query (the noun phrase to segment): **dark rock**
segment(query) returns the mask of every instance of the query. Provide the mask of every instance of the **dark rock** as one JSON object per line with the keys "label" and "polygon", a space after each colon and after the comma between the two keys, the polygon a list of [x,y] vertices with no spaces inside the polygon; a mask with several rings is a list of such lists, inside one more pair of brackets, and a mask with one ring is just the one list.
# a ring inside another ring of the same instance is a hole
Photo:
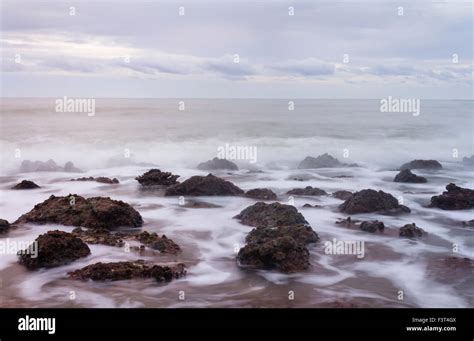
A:
{"label": "dark rock", "polygon": [[446,191],[441,194],[442,195],[432,197],[430,207],[436,207],[445,210],[457,210],[470,209],[474,208],[474,190],[470,189],[464,188],[459,187],[452,183],[451,183],[446,186]]}
{"label": "dark rock", "polygon": [[267,227],[255,228],[247,235],[246,240],[247,243],[263,243],[269,240],[281,237],[287,236],[292,238],[299,244],[305,245],[311,243],[315,243],[320,240],[317,234],[310,226],[302,224],[298,224],[296,225],[283,226],[273,227]]}
{"label": "dark rock", "polygon": [[290,273],[307,270],[310,266],[309,259],[309,252],[307,248],[296,242],[292,237],[286,236],[267,240],[261,243],[249,243],[239,250],[237,257],[240,266],[247,267],[254,269],[277,270],[286,273]]}
{"label": "dark rock", "polygon": [[41,161],[36,161],[24,160],[20,167],[20,172],[62,172],[60,171],[69,172],[81,172],[81,170],[75,167],[71,161],[67,162],[64,167],[59,166],[51,159],[45,162]]}
{"label": "dark rock", "polygon": [[188,200],[180,207],[191,208],[219,208],[223,206],[221,206],[216,204],[200,201]]}
{"label": "dark rock", "polygon": [[385,227],[383,222],[376,220],[372,221],[364,221],[360,224],[359,228],[364,231],[372,233],[379,231],[383,231]]}
{"label": "dark rock", "polygon": [[122,226],[135,227],[140,227],[143,223],[142,217],[134,208],[125,202],[103,197],[84,198],[80,196],[71,194],[66,197],[57,197],[53,195],[48,199],[42,203],[38,204],[29,212],[21,216],[15,223],[35,223],[42,224],[51,223],[92,228],[104,228],[111,229]]}
{"label": "dark rock", "polygon": [[462,224],[464,227],[474,227],[474,219],[467,221],[463,221]]}
{"label": "dark rock", "polygon": [[470,271],[474,270],[474,264],[472,260],[466,257],[460,258],[462,257],[455,257],[451,256],[444,259],[444,262],[447,267],[447,268],[454,269],[464,269]]}
{"label": "dark rock", "polygon": [[135,236],[135,239],[141,243],[151,248],[159,251],[162,253],[176,254],[181,251],[180,247],[170,239],[169,239],[164,235],[161,237],[154,233],[150,233],[145,231]]}
{"label": "dark rock", "polygon": [[119,180],[115,178],[112,179],[107,177],[96,177],[98,178],[90,177],[80,177],[82,178],[72,179],[70,180],[73,181],[93,181],[106,184],[118,184],[119,182]]}
{"label": "dark rock", "polygon": [[403,170],[408,169],[410,170],[415,169],[420,169],[437,170],[442,169],[442,166],[438,161],[434,160],[413,160],[409,162],[402,165],[399,170]]}
{"label": "dark rock", "polygon": [[12,189],[19,190],[27,189],[31,189],[40,188],[37,184],[32,181],[26,180],[24,180],[12,187]]}
{"label": "dark rock", "polygon": [[62,231],[56,230],[54,231],[49,231],[45,234],[40,235],[35,241],[37,244],[37,256],[35,259],[34,249],[31,244],[27,250],[23,250],[19,252],[19,263],[24,265],[30,269],[34,269],[42,267],[54,267],[67,264],[77,259],[85,257],[90,254],[90,249],[83,241],[72,234]]}
{"label": "dark rock", "polygon": [[365,189],[355,193],[343,203],[339,207],[342,212],[350,214],[363,213],[378,212],[384,214],[389,214],[406,213],[410,212],[410,208],[399,204],[397,199],[390,194],[382,191],[377,191],[370,189]]}
{"label": "dark rock", "polygon": [[180,263],[173,266],[168,266],[161,264],[153,263],[142,260],[135,261],[130,261],[107,263],[96,263],[68,273],[68,275],[71,279],[82,280],[90,279],[94,281],[110,281],[125,280],[141,278],[153,278],[160,282],[167,282],[177,278],[183,277],[186,273],[184,264]]}
{"label": "dark rock", "polygon": [[135,178],[142,186],[154,186],[158,185],[165,186],[169,186],[177,184],[177,179],[181,176],[175,175],[169,172],[163,172],[158,169],[151,169],[142,175]]}
{"label": "dark rock", "polygon": [[264,188],[255,188],[257,189],[252,189],[246,192],[245,195],[247,197],[262,200],[274,200],[278,197],[277,196],[272,190]]}
{"label": "dark rock", "polygon": [[348,164],[342,163],[337,159],[326,153],[315,158],[310,156],[306,157],[298,166],[298,169],[308,169],[325,168],[344,167],[348,167],[358,166],[355,164]]}
{"label": "dark rock", "polygon": [[123,236],[119,234],[112,234],[109,230],[101,228],[97,229],[92,229],[84,230],[80,227],[76,227],[72,232],[73,235],[79,238],[83,241],[88,244],[100,244],[110,246],[118,247],[122,247],[125,245]]}
{"label": "dark rock", "polygon": [[183,195],[194,196],[234,196],[243,194],[244,191],[230,182],[217,177],[211,174],[204,176],[194,176],[179,184],[170,187],[165,191],[165,196],[179,196]]}
{"label": "dark rock", "polygon": [[393,182],[410,183],[426,183],[427,181],[426,177],[419,176],[413,173],[408,169],[403,169],[405,170],[401,170],[395,177]]}
{"label": "dark rock", "polygon": [[300,224],[308,224],[308,223],[303,216],[294,206],[277,203],[267,204],[263,202],[258,202],[253,205],[246,208],[239,213],[235,218],[240,220],[242,224],[258,227],[273,227]]}
{"label": "dark rock", "polygon": [[293,174],[289,176],[285,179],[292,181],[301,181],[299,182],[307,181],[311,180],[318,179],[317,177],[311,174]]}
{"label": "dark rock", "polygon": [[338,199],[342,200],[346,200],[350,198],[353,194],[352,192],[344,190],[340,190],[333,193],[332,192],[332,196]]}
{"label": "dark rock", "polygon": [[4,219],[0,219],[0,234],[5,233],[9,230],[11,226],[8,221]]}
{"label": "dark rock", "polygon": [[295,188],[287,192],[287,194],[292,195],[299,195],[312,196],[316,196],[327,195],[327,193],[323,190],[318,188],[314,188],[310,186],[308,186],[304,188]]}
{"label": "dark rock", "polygon": [[318,205],[312,205],[308,203],[305,203],[303,206],[303,208],[321,208],[324,206]]}
{"label": "dark rock", "polygon": [[400,228],[399,236],[401,237],[410,238],[417,238],[421,237],[427,233],[422,229],[418,227],[417,227],[415,223],[411,223],[413,224],[407,224]]}
{"label": "dark rock", "polygon": [[464,165],[469,166],[474,166],[474,155],[470,156],[472,157],[463,157],[463,160],[462,161]]}
{"label": "dark rock", "polygon": [[220,159],[216,157],[212,158],[214,159],[198,164],[197,168],[201,170],[210,171],[223,169],[230,170],[238,170],[238,166],[234,163],[226,159]]}
{"label": "dark rock", "polygon": [[350,216],[346,218],[338,218],[338,219],[335,223],[339,225],[342,225],[346,227],[352,227],[357,226],[358,222],[359,223],[361,222],[358,220],[353,220]]}

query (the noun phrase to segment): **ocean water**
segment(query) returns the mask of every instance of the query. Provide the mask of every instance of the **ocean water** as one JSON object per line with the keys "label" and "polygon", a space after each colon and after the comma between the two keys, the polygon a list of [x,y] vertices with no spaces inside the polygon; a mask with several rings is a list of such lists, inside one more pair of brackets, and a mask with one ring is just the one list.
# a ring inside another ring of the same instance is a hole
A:
{"label": "ocean water", "polygon": [[[181,246],[183,253],[177,256],[128,253],[119,248],[91,245],[91,256],[62,267],[31,272],[16,263],[17,255],[5,254],[0,257],[1,294],[0,305],[12,307],[326,307],[340,302],[366,307],[474,307],[473,273],[462,269],[449,269],[443,259],[452,256],[474,258],[473,228],[462,227],[462,221],[474,219],[474,210],[444,211],[427,207],[432,195],[439,194],[450,181],[462,187],[474,188],[472,169],[462,163],[462,158],[474,154],[473,127],[473,101],[422,101],[419,117],[408,113],[381,113],[379,100],[294,100],[294,110],[288,110],[288,100],[165,99],[96,99],[96,114],[91,117],[84,113],[55,113],[55,99],[2,99],[0,124],[1,139],[0,217],[12,222],[51,195],[109,196],[132,204],[144,218],[144,229],[166,235]],[[336,208],[343,201],[330,197],[297,197],[294,204],[322,239],[310,248],[312,266],[308,271],[289,275],[268,271],[243,270],[236,265],[235,255],[251,228],[231,218],[256,200],[231,197],[204,197],[199,200],[219,204],[220,208],[196,209],[180,207],[177,199],[141,190],[134,178],[154,166],[181,175],[180,182],[193,175],[207,174],[195,168],[198,163],[217,156],[218,147],[229,146],[251,147],[257,150],[256,162],[236,160],[240,168],[237,172],[220,171],[215,173],[244,189],[267,187],[277,193],[279,202],[288,203],[288,189],[307,186],[319,187],[330,193],[342,189],[355,191],[367,188],[380,189],[402,198],[412,213],[399,216],[363,214],[354,217],[360,220],[380,219],[387,225],[384,234],[371,234],[334,224],[337,219],[347,217]],[[187,264],[188,276],[167,284],[158,284],[151,280],[123,281],[108,283],[80,282],[66,279],[67,272],[98,261],[115,261],[139,258],[160,261],[181,261]],[[415,171],[429,179],[427,184],[402,184],[393,182],[397,166],[416,158],[440,160],[444,167],[439,172]],[[83,173],[46,172],[18,173],[21,161],[54,159],[60,165],[71,160]],[[306,170],[296,170],[298,162],[307,156],[316,156],[327,152],[346,163],[356,163],[361,167]],[[324,242],[332,239],[365,241],[365,257],[360,259],[352,255],[329,255],[324,252]],[[28,224],[0,237],[16,241],[28,241],[53,228],[71,232],[72,227]],[[398,228],[413,221],[429,233],[427,237],[416,241],[398,238]],[[69,179],[83,176],[102,176],[117,177],[121,184],[113,186],[90,182],[71,182]],[[22,179],[34,180],[42,188],[29,191],[14,191],[9,188]],[[301,207],[306,203],[322,205],[320,209]],[[295,176],[309,178],[305,181],[292,180]],[[179,111],[179,101],[184,101],[185,109]],[[179,300],[180,292],[185,292],[185,300]],[[294,292],[294,300],[288,298],[290,291]],[[453,245],[457,246],[458,252],[453,254]],[[73,290],[76,299],[69,299]]]}

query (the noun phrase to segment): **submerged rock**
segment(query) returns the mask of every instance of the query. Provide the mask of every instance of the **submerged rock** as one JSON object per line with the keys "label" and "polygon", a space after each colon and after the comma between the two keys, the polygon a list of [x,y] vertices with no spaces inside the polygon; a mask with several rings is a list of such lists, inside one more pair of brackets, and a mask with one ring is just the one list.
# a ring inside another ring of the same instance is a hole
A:
{"label": "submerged rock", "polygon": [[365,189],[355,193],[343,203],[339,207],[342,212],[350,214],[377,212],[383,214],[388,214],[409,213],[410,209],[407,207],[399,204],[398,200],[390,194],[382,191],[377,191],[370,189]]}
{"label": "submerged rock", "polygon": [[181,176],[175,175],[169,172],[163,172],[158,169],[152,169],[139,176],[135,178],[142,186],[155,186],[159,185],[164,186],[169,186],[177,184],[177,179]]}
{"label": "submerged rock", "polygon": [[220,159],[216,157],[212,158],[214,159],[199,164],[197,167],[198,169],[206,171],[221,170],[221,169],[228,170],[234,170],[234,171],[238,170],[238,166],[234,163],[233,162],[226,159]]}
{"label": "submerged rock", "polygon": [[402,165],[399,170],[403,170],[407,169],[411,170],[416,169],[420,169],[437,170],[442,169],[442,165],[436,160],[413,160],[409,162]]}
{"label": "submerged rock", "polygon": [[242,195],[244,191],[230,182],[222,179],[211,174],[204,176],[194,176],[179,184],[170,187],[165,191],[165,196],[179,196],[183,195],[192,196],[231,196]]}
{"label": "submerged rock", "polygon": [[113,200],[107,197],[95,197],[86,199],[77,195],[71,195],[64,197],[57,197],[53,195],[42,203],[38,204],[29,212],[21,216],[15,223],[33,223],[42,224],[51,223],[92,228],[104,228],[111,229],[123,226],[132,227],[138,227],[142,226],[143,222],[141,215],[131,206],[123,201]]}
{"label": "submerged rock", "polygon": [[111,281],[126,280],[142,278],[153,278],[159,282],[167,282],[185,275],[186,274],[185,265],[181,263],[171,266],[140,260],[136,261],[129,261],[106,263],[99,262],[68,273],[69,278],[79,280],[85,280],[90,279],[94,281]]}
{"label": "submerged rock", "polygon": [[71,181],[94,181],[99,183],[110,184],[119,184],[119,180],[115,178],[112,179],[107,177],[95,177],[97,178],[91,177],[80,177],[82,178],[71,179]]}
{"label": "submerged rock", "polygon": [[157,233],[151,233],[144,231],[134,237],[141,243],[151,248],[159,251],[163,253],[175,254],[181,251],[180,247],[172,240],[167,238],[164,234],[160,237]]}
{"label": "submerged rock", "polygon": [[319,205],[312,205],[308,203],[305,203],[303,206],[303,208],[323,208],[323,206]]}
{"label": "submerged rock", "polygon": [[308,223],[303,216],[294,206],[282,204],[277,202],[269,204],[262,202],[258,202],[253,205],[246,208],[233,218],[239,219],[242,224],[258,227],[273,227],[289,225],[308,224]]}
{"label": "submerged rock", "polygon": [[411,223],[413,224],[407,224],[400,228],[399,235],[400,237],[411,238],[417,238],[421,237],[427,233],[422,229],[418,227],[417,227],[415,223]]}
{"label": "submerged rock", "polygon": [[0,219],[0,234],[5,233],[9,230],[11,226],[8,221],[4,219]]}
{"label": "submerged rock", "polygon": [[32,181],[26,180],[22,180],[21,182],[12,187],[12,189],[19,190],[28,189],[32,189],[41,188],[37,184]]}
{"label": "submerged rock", "polygon": [[85,230],[80,227],[76,227],[72,232],[73,235],[79,238],[83,241],[88,244],[98,244],[117,247],[124,247],[125,243],[121,234],[113,234],[108,230],[103,228],[95,229],[89,229]]}
{"label": "submerged rock", "polygon": [[34,269],[42,267],[54,267],[67,264],[77,259],[85,257],[90,254],[90,249],[82,240],[70,233],[57,230],[53,231],[49,231],[45,234],[40,235],[35,241],[37,247],[30,245],[27,250],[23,250],[19,252],[19,263],[24,265],[30,269]]}
{"label": "submerged rock", "polygon": [[277,196],[272,190],[264,188],[255,188],[257,189],[252,189],[247,191],[245,194],[246,197],[262,200],[274,200],[278,197]]}
{"label": "submerged rock", "polygon": [[463,157],[462,161],[464,165],[469,166],[474,166],[474,155],[470,156],[472,157]]}
{"label": "submerged rock", "polygon": [[427,181],[426,177],[419,176],[413,173],[408,169],[403,169],[405,170],[401,170],[395,177],[393,182],[410,183],[426,183]]}
{"label": "submerged rock", "polygon": [[311,243],[315,243],[319,241],[319,237],[315,231],[309,226],[304,224],[298,224],[296,225],[283,226],[273,227],[265,227],[255,228],[247,235],[246,240],[247,243],[262,243],[275,238],[288,236],[292,238],[299,244],[305,245]]}
{"label": "submerged rock", "polygon": [[457,210],[470,209],[474,208],[474,190],[470,189],[464,188],[459,187],[452,183],[451,183],[446,186],[446,191],[440,195],[432,197],[430,207],[436,207],[445,210]]}
{"label": "submerged rock", "polygon": [[58,166],[55,161],[51,159],[45,162],[41,161],[36,161],[24,160],[21,165],[19,170],[21,173],[28,172],[81,172],[81,170],[75,167],[73,163],[69,161],[66,163],[64,167]]}
{"label": "submerged rock", "polygon": [[306,186],[305,188],[295,188],[287,192],[288,195],[299,195],[312,196],[316,196],[327,195],[327,193],[323,190],[318,188],[314,188],[310,186]]}
{"label": "submerged rock", "polygon": [[204,208],[220,208],[223,206],[215,204],[201,201],[190,200],[186,200],[186,201],[184,204],[180,205],[181,207],[190,208],[197,208],[195,209]]}
{"label": "submerged rock", "polygon": [[380,221],[376,220],[372,221],[363,221],[359,226],[360,229],[367,232],[374,233],[378,231],[383,231],[385,227],[384,223]]}
{"label": "submerged rock", "polygon": [[347,167],[358,166],[355,164],[348,164],[342,163],[337,159],[326,153],[315,158],[310,156],[307,157],[298,165],[298,169],[307,169],[326,168],[343,167]]}
{"label": "submerged rock", "polygon": [[344,190],[340,190],[333,193],[332,192],[332,196],[338,199],[342,200],[346,200],[350,198],[353,194],[352,192]]}

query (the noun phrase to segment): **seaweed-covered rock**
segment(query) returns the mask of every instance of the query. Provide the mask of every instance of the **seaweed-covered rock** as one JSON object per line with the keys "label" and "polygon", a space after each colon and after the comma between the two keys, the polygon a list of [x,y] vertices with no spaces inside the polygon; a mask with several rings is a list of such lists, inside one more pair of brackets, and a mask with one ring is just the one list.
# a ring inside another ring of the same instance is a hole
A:
{"label": "seaweed-covered rock", "polygon": [[305,245],[311,243],[316,243],[319,239],[317,234],[310,226],[302,224],[296,224],[298,225],[293,225],[273,227],[267,227],[255,228],[247,235],[246,240],[247,243],[262,243],[267,241],[273,239],[280,237],[288,236],[292,238],[299,244]]}
{"label": "seaweed-covered rock", "polygon": [[144,231],[134,237],[141,243],[151,248],[159,251],[163,253],[175,254],[181,251],[180,247],[172,240],[167,238],[165,235],[159,236],[155,232],[151,233]]}
{"label": "seaweed-covered rock", "polygon": [[72,232],[73,235],[79,238],[83,241],[88,244],[98,244],[117,247],[123,247],[125,244],[123,236],[121,233],[115,234],[111,233],[108,229],[101,228],[97,229],[89,229],[85,230],[80,227],[76,227]]}
{"label": "seaweed-covered rock", "polygon": [[170,187],[165,191],[165,196],[185,196],[183,195],[192,196],[233,196],[242,195],[244,191],[230,182],[210,174],[206,176],[194,176],[179,184]]}
{"label": "seaweed-covered rock", "polygon": [[365,189],[355,193],[343,203],[339,207],[342,212],[350,214],[364,213],[377,212],[383,214],[388,214],[409,213],[411,210],[407,207],[399,204],[398,200],[390,194],[382,191],[377,191],[370,189]]}
{"label": "seaweed-covered rock", "polygon": [[250,198],[262,200],[274,200],[278,197],[277,196],[272,190],[264,188],[255,188],[257,189],[253,189],[246,191],[245,196]]}
{"label": "seaweed-covered rock", "polygon": [[19,252],[19,262],[30,269],[34,269],[42,267],[54,267],[64,265],[80,258],[87,257],[90,253],[90,249],[83,241],[72,234],[62,231],[57,230],[53,231],[49,231],[45,234],[40,235],[35,241],[36,247],[33,244],[29,246],[27,250],[23,250]]}
{"label": "seaweed-covered rock", "polygon": [[19,190],[29,189],[33,189],[40,188],[37,184],[32,181],[28,180],[22,180],[21,182],[12,187],[12,189]]}
{"label": "seaweed-covered rock", "polygon": [[442,165],[436,160],[413,160],[409,162],[402,165],[399,170],[400,170],[410,169],[408,170],[418,169],[437,170],[442,169]]}
{"label": "seaweed-covered rock", "polygon": [[116,178],[110,179],[112,178],[104,177],[95,177],[97,178],[91,177],[80,177],[82,178],[71,179],[71,181],[94,181],[99,183],[110,184],[119,184],[119,180]]}
{"label": "seaweed-covered rock", "polygon": [[446,186],[446,191],[440,195],[432,197],[430,207],[436,207],[445,210],[457,210],[470,209],[474,208],[474,190],[470,189],[464,188],[459,187],[452,183],[451,183]]}
{"label": "seaweed-covered rock", "polygon": [[174,265],[167,265],[149,262],[142,260],[138,260],[136,261],[129,261],[106,263],[99,262],[68,273],[69,278],[79,280],[85,280],[90,279],[94,281],[112,281],[149,278],[153,278],[159,282],[167,282],[185,275],[186,274],[185,265],[181,263]]}
{"label": "seaweed-covered rock", "polygon": [[315,158],[310,156],[307,157],[298,165],[298,169],[307,169],[326,168],[345,167],[349,167],[358,166],[355,164],[348,164],[342,163],[337,159],[326,153]]}
{"label": "seaweed-covered rock", "polygon": [[8,221],[4,219],[0,219],[0,234],[5,233],[9,230],[11,226]]}
{"label": "seaweed-covered rock", "polygon": [[427,181],[426,177],[419,176],[411,172],[410,169],[403,169],[405,170],[401,170],[395,177],[393,182],[410,183],[426,183]]}
{"label": "seaweed-covered rock", "polygon": [[206,171],[211,171],[224,169],[225,170],[238,170],[238,166],[234,163],[233,162],[226,159],[222,159],[215,157],[213,159],[199,164],[197,167],[198,169]]}
{"label": "seaweed-covered rock", "polygon": [[262,202],[258,202],[253,205],[246,208],[239,213],[235,218],[240,220],[242,224],[258,227],[273,227],[289,225],[304,224],[308,224],[308,223],[303,216],[294,206],[282,204],[277,202],[269,204]]}
{"label": "seaweed-covered rock", "polygon": [[332,192],[332,196],[338,199],[342,200],[346,200],[350,198],[353,194],[352,192],[345,190],[340,190],[333,193]]}
{"label": "seaweed-covered rock", "polygon": [[314,188],[310,186],[306,186],[305,188],[295,188],[287,192],[288,195],[297,195],[312,196],[316,196],[327,195],[327,193],[323,190],[318,188]]}
{"label": "seaweed-covered rock", "polygon": [[57,197],[53,195],[42,203],[38,204],[29,212],[21,216],[15,223],[33,223],[42,224],[51,223],[92,228],[104,228],[111,229],[122,226],[133,227],[138,227],[142,226],[143,222],[141,215],[131,206],[123,201],[113,200],[107,197],[95,197],[86,199],[80,196],[71,194],[65,197]]}
{"label": "seaweed-covered rock", "polygon": [[159,185],[164,186],[169,186],[177,184],[177,179],[181,176],[175,175],[169,172],[163,172],[158,169],[152,169],[139,176],[135,178],[142,186],[155,186]]}
{"label": "seaweed-covered rock", "polygon": [[385,227],[383,222],[376,220],[372,221],[363,221],[359,226],[360,229],[367,232],[374,233],[378,231],[383,231]]}
{"label": "seaweed-covered rock", "polygon": [[400,228],[399,235],[400,237],[411,238],[417,238],[421,237],[427,233],[422,229],[418,227],[415,223],[411,223],[413,224],[407,224]]}

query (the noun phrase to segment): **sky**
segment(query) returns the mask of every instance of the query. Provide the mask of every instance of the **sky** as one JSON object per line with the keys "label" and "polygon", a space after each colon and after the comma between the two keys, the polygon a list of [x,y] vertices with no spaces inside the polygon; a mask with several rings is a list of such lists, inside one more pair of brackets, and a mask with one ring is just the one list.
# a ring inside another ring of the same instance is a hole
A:
{"label": "sky", "polygon": [[84,1],[3,0],[1,7],[1,97],[63,97],[206,98],[372,98],[388,97],[439,99],[473,99],[473,2],[420,0],[406,1],[376,0],[360,1],[238,1],[222,0],[166,1],[132,0]]}

